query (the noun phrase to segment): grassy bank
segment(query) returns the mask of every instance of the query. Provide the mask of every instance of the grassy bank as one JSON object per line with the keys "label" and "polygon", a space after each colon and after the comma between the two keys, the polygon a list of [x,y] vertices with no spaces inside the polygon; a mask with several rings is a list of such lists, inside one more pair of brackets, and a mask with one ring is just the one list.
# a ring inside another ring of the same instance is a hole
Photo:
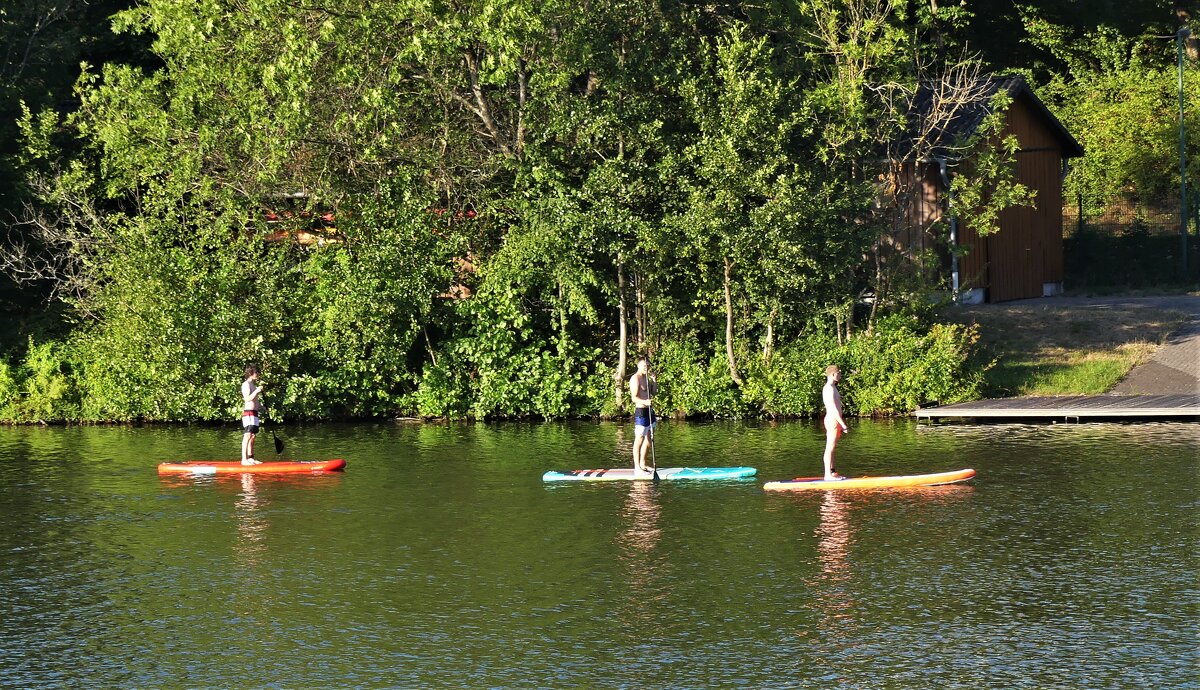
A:
{"label": "grassy bank", "polygon": [[957,321],[979,324],[982,344],[996,363],[985,375],[984,394],[990,397],[1037,395],[1080,395],[1104,393],[1113,387],[1135,366],[1147,360],[1170,334],[1189,319],[1188,313],[1170,307],[1170,300],[1152,301],[1094,300],[1083,297],[966,307],[954,314]]}

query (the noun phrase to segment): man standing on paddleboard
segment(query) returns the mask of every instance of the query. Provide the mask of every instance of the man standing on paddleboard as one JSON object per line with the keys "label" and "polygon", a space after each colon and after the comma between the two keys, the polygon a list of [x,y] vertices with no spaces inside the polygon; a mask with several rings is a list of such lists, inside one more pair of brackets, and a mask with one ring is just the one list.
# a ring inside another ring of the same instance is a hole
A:
{"label": "man standing on paddleboard", "polygon": [[244,430],[242,444],[241,461],[243,465],[250,465],[261,464],[254,457],[254,448],[256,435],[260,429],[261,415],[266,411],[260,396],[263,387],[257,383],[258,373],[256,365],[248,365],[245,370],[245,379],[241,387],[243,402],[242,422]]}
{"label": "man standing on paddleboard", "polygon": [[826,382],[823,388],[822,395],[825,411],[824,424],[826,432],[826,445],[823,458],[825,481],[845,479],[834,471],[834,453],[836,445],[841,435],[849,431],[843,418],[840,394],[837,385],[841,378],[840,369],[835,365],[829,365],[826,370]]}
{"label": "man standing on paddleboard", "polygon": [[650,474],[653,469],[646,464],[648,451],[653,443],[653,429],[656,423],[652,407],[652,398],[657,392],[656,378],[650,371],[650,365],[648,357],[644,355],[638,359],[636,372],[629,381],[630,395],[635,405],[635,437],[633,445],[633,463],[635,474]]}

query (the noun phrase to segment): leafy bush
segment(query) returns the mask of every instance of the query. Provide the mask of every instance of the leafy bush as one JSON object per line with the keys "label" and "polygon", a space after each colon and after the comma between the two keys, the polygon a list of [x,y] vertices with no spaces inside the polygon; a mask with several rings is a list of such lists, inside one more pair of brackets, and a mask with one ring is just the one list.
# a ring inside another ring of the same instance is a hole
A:
{"label": "leafy bush", "polygon": [[0,420],[9,422],[42,423],[78,420],[80,416],[80,396],[70,358],[70,348],[63,343],[51,341],[38,344],[30,338],[21,365],[14,367],[7,362],[0,362]]}
{"label": "leafy bush", "polygon": [[978,397],[985,368],[977,357],[978,334],[976,328],[927,322],[932,313],[924,310],[882,318],[870,334],[861,332],[842,345],[825,334],[816,334],[782,345],[767,365],[760,358],[747,361],[744,394],[747,403],[763,414],[774,416],[806,416],[822,414],[821,389],[824,383],[824,370],[830,364],[837,364],[843,373],[842,392],[844,411],[847,415],[886,415],[903,413],[935,401],[946,403]]}
{"label": "leafy bush", "polygon": [[818,414],[821,410],[821,390],[825,380],[824,369],[834,361],[829,358],[837,349],[837,343],[831,336],[815,335],[782,345],[766,364],[759,358],[751,358],[745,367],[746,381],[743,392],[746,402],[761,413],[769,416],[802,417]]}
{"label": "leafy bush", "polygon": [[437,356],[437,363],[426,363],[418,380],[417,390],[404,402],[422,416],[477,419],[527,417],[556,418],[599,415],[612,391],[603,381],[608,371],[599,361],[601,351],[561,337],[554,343],[537,340],[531,319],[508,292],[484,292],[474,299],[458,303],[457,308],[470,328]]}
{"label": "leafy bush", "polygon": [[62,344],[50,342],[35,345],[31,340],[29,351],[21,369],[24,380],[22,388],[25,396],[22,406],[22,416],[31,421],[60,421],[77,419],[79,415],[78,393],[67,356],[67,350]]}
{"label": "leafy bush", "polygon": [[449,355],[444,354],[438,358],[437,364],[427,363],[418,382],[417,389],[406,402],[406,406],[422,417],[460,419],[466,417],[471,408],[473,393],[471,385],[464,368]]}
{"label": "leafy bush", "polygon": [[977,329],[956,324],[934,324],[927,330],[921,329],[914,316],[896,315],[881,320],[872,334],[862,334],[852,340],[838,353],[845,357],[843,397],[847,413],[862,415],[885,415],[905,412],[932,402],[949,403],[978,397],[986,367],[975,361],[978,339]]}
{"label": "leafy bush", "polygon": [[665,415],[687,416],[696,415],[723,417],[737,416],[745,410],[740,394],[730,379],[722,345],[718,344],[706,353],[695,341],[667,342],[663,344],[657,355],[654,365],[661,388],[659,396],[659,411]]}
{"label": "leafy bush", "polygon": [[19,382],[10,364],[5,361],[0,361],[0,421],[16,421],[19,415],[18,413],[20,397]]}

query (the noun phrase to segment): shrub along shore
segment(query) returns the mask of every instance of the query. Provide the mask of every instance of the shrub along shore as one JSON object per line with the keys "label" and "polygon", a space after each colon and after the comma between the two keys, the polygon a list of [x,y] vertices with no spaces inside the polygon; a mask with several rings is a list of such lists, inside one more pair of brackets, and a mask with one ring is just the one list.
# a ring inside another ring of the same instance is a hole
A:
{"label": "shrub along shore", "polygon": [[[912,315],[881,320],[874,332],[838,342],[835,336],[815,335],[778,346],[769,356],[743,349],[743,385],[731,382],[723,347],[702,348],[693,342],[663,342],[653,361],[660,384],[659,413],[681,418],[808,417],[819,414],[824,367],[835,362],[847,373],[841,387],[847,415],[879,415],[903,414],[922,404],[977,398],[989,363],[982,359],[976,327],[924,321]],[[385,414],[369,415],[327,408],[317,413],[297,414],[286,406],[280,413],[288,419],[360,419],[402,416],[461,419],[570,418],[609,418],[627,415],[627,394],[619,397],[611,358],[571,362],[532,350],[512,353],[503,360],[511,366],[484,380],[462,363],[444,360],[426,370],[411,392],[364,391],[364,397],[394,401]],[[0,421],[10,423],[92,423],[142,421],[185,421],[220,422],[240,415],[239,373],[231,370],[222,381],[114,392],[103,375],[93,378],[76,340],[29,344],[27,359],[16,366],[0,362]],[[297,384],[275,374],[266,389],[268,405],[279,392],[291,392]],[[192,413],[135,413],[137,406],[151,403],[164,410],[188,410]],[[213,390],[208,407],[194,405],[196,390]],[[320,410],[319,403],[310,403],[305,409]],[[113,414],[123,404],[127,414]]]}
{"label": "shrub along shore", "polygon": [[[1183,312],[1154,306],[1120,305],[1094,309],[1050,301],[927,310],[925,314],[884,319],[874,332],[838,342],[836,337],[815,335],[782,345],[769,356],[742,347],[738,359],[746,363],[742,387],[731,382],[723,348],[700,349],[695,343],[664,343],[653,363],[663,387],[657,403],[662,414],[685,418],[804,418],[818,415],[825,364],[838,363],[847,374],[841,386],[847,414],[869,416],[904,415],[919,405],[1018,395],[1086,395],[1106,392],[1190,317]],[[616,367],[609,356],[573,372],[554,369],[559,362],[548,358],[549,370],[521,371],[515,365],[506,378],[493,377],[490,391],[466,370],[455,372],[448,362],[427,370],[413,391],[395,396],[395,408],[385,415],[304,415],[311,419],[360,419],[400,416],[461,419],[621,418],[631,411],[618,405],[612,373]],[[16,366],[0,362],[0,423],[94,423],[140,421],[226,422],[240,415],[236,371],[214,385],[225,389],[224,398],[214,401],[213,414],[185,417],[130,415],[118,418],[96,414],[105,403],[85,398],[93,394],[71,349],[73,341],[30,343],[26,359]],[[288,383],[275,379],[268,390],[272,395]]]}

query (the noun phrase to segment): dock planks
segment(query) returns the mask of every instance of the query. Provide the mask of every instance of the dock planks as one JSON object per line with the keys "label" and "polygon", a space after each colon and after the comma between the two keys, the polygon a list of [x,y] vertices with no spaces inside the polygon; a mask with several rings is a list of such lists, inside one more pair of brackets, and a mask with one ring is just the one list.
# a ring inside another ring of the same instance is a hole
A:
{"label": "dock planks", "polygon": [[1170,395],[1113,395],[1030,397],[991,399],[920,409],[912,413],[919,420],[966,419],[1013,420],[1053,420],[1076,421],[1087,419],[1113,421],[1143,419],[1179,420],[1200,419],[1200,394],[1174,394]]}

